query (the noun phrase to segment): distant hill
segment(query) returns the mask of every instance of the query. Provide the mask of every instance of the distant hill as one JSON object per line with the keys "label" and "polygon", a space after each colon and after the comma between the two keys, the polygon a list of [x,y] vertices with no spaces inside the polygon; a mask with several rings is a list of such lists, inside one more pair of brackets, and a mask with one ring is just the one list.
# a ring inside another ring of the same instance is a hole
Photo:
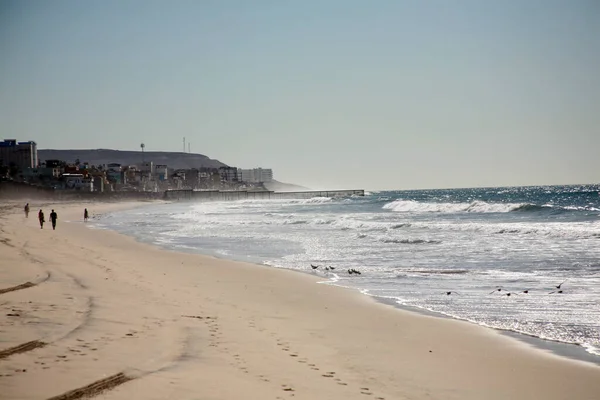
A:
{"label": "distant hill", "polygon": [[[72,164],[77,159],[82,163],[86,162],[92,165],[102,165],[112,163],[118,163],[124,165],[135,165],[142,162],[142,156],[141,151],[125,151],[106,149],[60,150],[51,149],[38,150],[38,157],[41,162],[48,160],[61,160]],[[185,169],[205,167],[210,168],[218,168],[227,165],[217,160],[213,159],[201,154],[178,152],[144,152],[144,160],[154,162],[154,164],[163,164],[167,165],[169,169]],[[301,186],[285,183],[274,180],[269,183],[265,183],[265,187],[269,190],[276,191],[305,191],[310,189]]]}
{"label": "distant hill", "polygon": [[[72,163],[79,159],[82,163],[87,162],[91,165],[99,165],[113,163],[118,163],[124,165],[134,165],[142,163],[142,155],[141,151],[125,151],[105,149],[65,150],[46,149],[37,151],[40,162],[47,160],[60,160]],[[217,160],[213,159],[201,154],[178,152],[158,152],[148,151],[144,153],[144,160],[154,162],[154,164],[165,164],[171,169],[185,169],[205,167],[210,168],[218,168],[227,165]]]}

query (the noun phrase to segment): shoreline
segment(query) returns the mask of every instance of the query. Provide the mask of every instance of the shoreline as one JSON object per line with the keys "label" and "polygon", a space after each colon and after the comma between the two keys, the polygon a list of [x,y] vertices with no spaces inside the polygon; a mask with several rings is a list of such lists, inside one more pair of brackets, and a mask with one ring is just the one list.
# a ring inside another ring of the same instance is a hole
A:
{"label": "shoreline", "polygon": [[1,239],[0,290],[38,278],[38,285],[1,294],[2,320],[1,351],[34,341],[44,344],[0,359],[0,398],[40,399],[55,396],[95,383],[108,390],[97,397],[105,399],[155,398],[274,399],[366,399],[499,399],[503,398],[594,399],[600,391],[600,367],[547,353],[492,330],[463,321],[426,316],[382,304],[352,290],[315,285],[321,277],[284,269],[162,249],[114,231],[89,228],[78,222],[83,207],[103,213],[134,206],[130,203],[92,206],[78,203],[55,205],[60,217],[57,231],[40,230],[34,219],[25,220],[19,205],[5,206],[0,221]]}
{"label": "shoreline", "polygon": [[[101,228],[132,238],[138,242],[153,246],[169,252],[191,254],[214,258],[218,260],[248,263],[256,266],[277,269],[281,269],[314,277],[317,283],[355,291],[359,296],[365,296],[375,302],[387,305],[393,308],[432,317],[464,322],[476,327],[491,330],[524,343],[540,351],[548,351],[557,356],[572,360],[590,363],[600,366],[600,356],[589,352],[580,344],[563,342],[555,340],[547,339],[525,333],[483,325],[467,320],[446,315],[438,312],[400,304],[394,299],[362,293],[359,288],[348,287],[331,282],[328,277],[313,274],[309,271],[298,270],[290,268],[281,267],[240,259],[230,258],[217,254],[207,254],[191,249],[174,249],[164,245],[147,240],[141,240],[137,237],[109,228]],[[137,206],[139,207],[150,206],[148,203]],[[158,202],[154,204],[163,204],[167,202]]]}
{"label": "shoreline", "polygon": [[483,329],[490,329],[510,338],[517,340],[530,346],[535,350],[549,352],[556,356],[571,360],[594,364],[600,366],[600,356],[587,352],[583,346],[575,343],[569,343],[546,339],[524,333],[486,326],[477,324],[470,321],[449,316],[429,310],[399,304],[392,299],[384,298],[376,296],[371,296],[376,301],[394,308],[432,317],[437,318],[461,321]]}

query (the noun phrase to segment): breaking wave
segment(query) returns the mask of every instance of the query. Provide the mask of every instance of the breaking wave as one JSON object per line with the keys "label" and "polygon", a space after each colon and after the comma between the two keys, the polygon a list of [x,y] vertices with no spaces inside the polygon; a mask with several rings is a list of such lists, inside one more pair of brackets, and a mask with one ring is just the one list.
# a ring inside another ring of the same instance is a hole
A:
{"label": "breaking wave", "polygon": [[553,207],[545,205],[510,203],[489,203],[482,201],[475,201],[468,203],[431,203],[408,200],[403,200],[399,199],[383,205],[383,208],[395,212],[418,213],[457,213],[461,212],[474,213],[495,213],[518,212],[535,212],[553,209]]}
{"label": "breaking wave", "polygon": [[403,239],[389,238],[388,238],[381,239],[381,242],[386,243],[409,244],[437,244],[442,242],[437,240],[415,239]]}

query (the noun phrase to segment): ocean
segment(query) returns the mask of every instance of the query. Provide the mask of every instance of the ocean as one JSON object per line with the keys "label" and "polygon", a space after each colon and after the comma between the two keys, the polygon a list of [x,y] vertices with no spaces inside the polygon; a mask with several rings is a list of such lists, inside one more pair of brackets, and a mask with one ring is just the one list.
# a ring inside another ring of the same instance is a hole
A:
{"label": "ocean", "polygon": [[[600,185],[580,185],[368,192],[364,197],[338,198],[315,198],[304,200],[275,200],[156,204],[101,216],[95,223],[97,227],[111,229],[169,249],[206,254],[224,258],[307,272],[322,277],[321,283],[353,288],[362,293],[396,305],[551,341],[578,345],[593,357],[600,357]],[[361,274],[348,274],[349,269],[357,269]]]}

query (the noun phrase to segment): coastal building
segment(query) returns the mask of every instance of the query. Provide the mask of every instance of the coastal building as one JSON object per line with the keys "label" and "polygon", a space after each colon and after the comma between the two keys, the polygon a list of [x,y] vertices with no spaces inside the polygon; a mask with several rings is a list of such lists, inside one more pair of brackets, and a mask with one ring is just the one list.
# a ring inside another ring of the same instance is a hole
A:
{"label": "coastal building", "polygon": [[151,161],[146,161],[140,164],[140,170],[143,176],[150,176],[154,175],[155,171],[155,167],[153,162]]}
{"label": "coastal building", "polygon": [[161,164],[157,164],[155,168],[156,179],[159,181],[164,181],[168,180],[168,170],[167,165]]}
{"label": "coastal building", "polygon": [[229,182],[237,182],[238,180],[238,169],[235,167],[220,167],[219,170],[219,174],[221,178],[222,181]]}
{"label": "coastal building", "polygon": [[46,165],[44,166],[51,168],[55,168],[60,167],[65,164],[65,163],[60,160],[53,159],[51,160],[45,160],[44,164]]}
{"label": "coastal building", "polygon": [[141,172],[137,170],[138,169],[134,166],[128,166],[124,168],[123,175],[123,184],[127,184],[129,185],[133,184],[137,184],[142,181],[141,180]]}
{"label": "coastal building", "polygon": [[240,181],[252,183],[258,183],[271,182],[273,179],[273,174],[272,169],[255,168],[253,169],[238,169],[238,180]]}
{"label": "coastal building", "polygon": [[91,177],[86,177],[82,174],[72,173],[66,173],[61,176],[64,183],[64,189],[70,189],[86,191],[93,191],[93,181]]}
{"label": "coastal building", "polygon": [[2,142],[0,142],[0,166],[13,166],[23,170],[27,168],[37,168],[39,163],[38,161],[37,144],[33,141],[18,142],[14,139],[6,139]]}
{"label": "coastal building", "polygon": [[61,173],[61,169],[58,167],[39,167],[37,168],[25,168],[22,173],[23,177],[26,181],[31,181],[49,179],[58,179]]}
{"label": "coastal building", "polygon": [[122,168],[121,164],[117,163],[110,163],[105,165],[106,175],[107,178],[111,183],[120,184],[124,183]]}

